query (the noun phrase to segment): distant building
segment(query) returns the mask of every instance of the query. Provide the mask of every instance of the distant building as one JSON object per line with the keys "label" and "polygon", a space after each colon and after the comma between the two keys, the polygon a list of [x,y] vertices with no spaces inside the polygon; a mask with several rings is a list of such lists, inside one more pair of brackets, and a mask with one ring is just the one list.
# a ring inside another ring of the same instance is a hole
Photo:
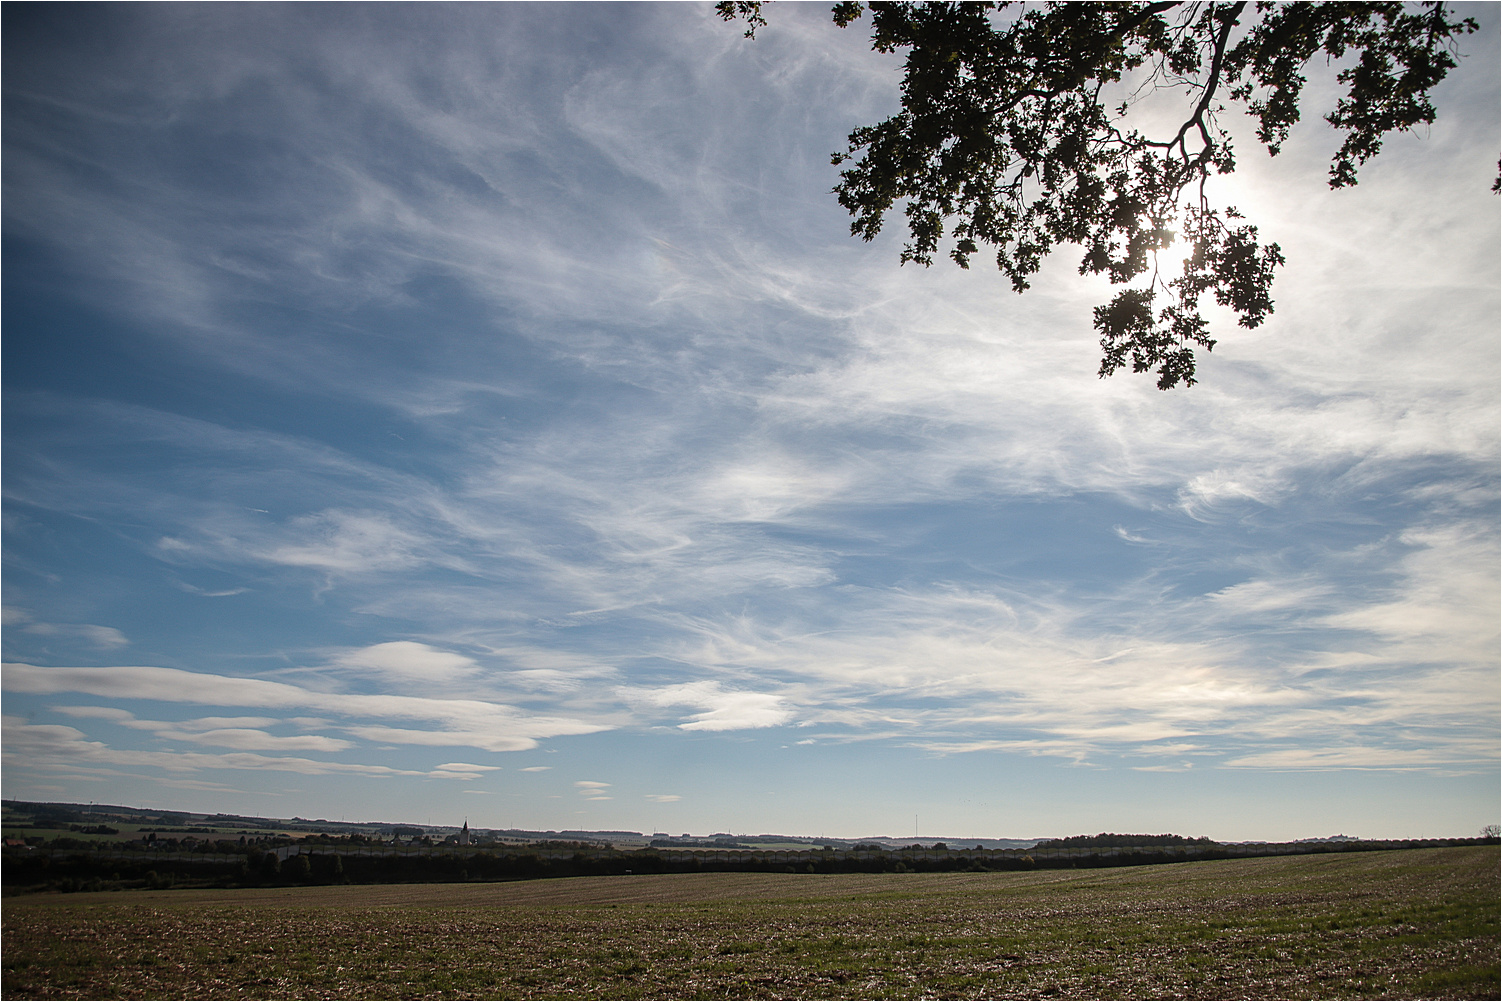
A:
{"label": "distant building", "polygon": [[471,838],[466,819],[461,830],[459,837],[459,844],[464,845],[471,845]]}

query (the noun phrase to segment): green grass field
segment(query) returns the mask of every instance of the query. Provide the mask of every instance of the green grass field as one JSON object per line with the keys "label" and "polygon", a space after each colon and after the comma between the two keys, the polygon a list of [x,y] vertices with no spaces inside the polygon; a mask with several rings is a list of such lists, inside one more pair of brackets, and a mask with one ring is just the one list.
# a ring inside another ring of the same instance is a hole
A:
{"label": "green grass field", "polygon": [[6,998],[1350,998],[1498,998],[1498,848],[1478,847],[1231,860],[1111,869],[1009,873],[845,875],[717,874],[606,877],[505,883],[100,893],[7,898],[3,916],[3,993]]}

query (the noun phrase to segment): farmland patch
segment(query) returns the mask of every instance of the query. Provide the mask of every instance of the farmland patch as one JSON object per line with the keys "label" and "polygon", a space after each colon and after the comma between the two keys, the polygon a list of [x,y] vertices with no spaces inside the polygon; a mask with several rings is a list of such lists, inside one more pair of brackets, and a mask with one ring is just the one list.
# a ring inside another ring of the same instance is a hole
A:
{"label": "farmland patch", "polygon": [[915,998],[1181,997],[1186,998],[1497,998],[1498,850],[1488,847],[1217,861],[1103,870],[936,874],[696,874],[596,877],[505,883],[163,891],[8,898],[3,927],[4,995],[9,998],[482,998]]}

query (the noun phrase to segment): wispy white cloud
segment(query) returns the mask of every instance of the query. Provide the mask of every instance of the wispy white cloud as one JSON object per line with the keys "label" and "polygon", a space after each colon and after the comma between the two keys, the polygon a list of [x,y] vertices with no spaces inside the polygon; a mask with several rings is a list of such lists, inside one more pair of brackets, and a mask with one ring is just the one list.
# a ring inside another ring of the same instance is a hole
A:
{"label": "wispy white cloud", "polygon": [[279,722],[274,718],[244,716],[228,717],[214,716],[175,721],[141,720],[129,712],[119,707],[54,705],[51,710],[71,717],[109,720],[118,725],[134,729],[158,731],[166,730],[198,732],[230,728],[266,728]]}
{"label": "wispy white cloud", "polygon": [[6,606],[4,610],[4,625],[27,634],[44,637],[76,638],[97,649],[111,649],[130,645],[129,640],[122,632],[113,627],[80,623],[56,623],[36,621],[28,610]]}
{"label": "wispy white cloud", "polygon": [[[467,747],[496,752],[524,751],[536,747],[537,743],[535,736],[488,730],[467,730],[428,726],[417,728],[404,728],[381,725],[354,725],[346,728],[348,733],[371,742],[434,747]],[[572,733],[586,733],[604,728],[582,725],[580,730]],[[571,733],[566,729],[561,733]]]}
{"label": "wispy white cloud", "polygon": [[613,784],[597,781],[577,781],[573,784],[579,795],[590,801],[607,801],[615,799],[605,792]]}
{"label": "wispy white cloud", "polygon": [[[1464,109],[1346,192],[1324,196],[1318,142],[1292,142],[1276,162],[1252,156],[1225,188],[1289,254],[1273,321],[1254,333],[1228,328],[1192,392],[1161,394],[1139,378],[1098,381],[1089,307],[1109,294],[1058,257],[1019,298],[995,272],[895,267],[897,235],[850,242],[826,156],[852,127],[893,109],[895,63],[811,9],[789,8],[754,45],[699,6],[595,11],[475,5],[432,19],[407,8],[224,10],[184,20],[170,6],[132,8],[109,59],[28,61],[7,126],[7,227],[68,262],[79,302],[130,325],[130,363],[215,392],[213,405],[183,390],[81,395],[85,380],[9,392],[6,503],[17,611],[7,611],[7,705],[64,694],[223,709],[223,717],[148,721],[119,706],[51,706],[79,728],[15,732],[95,771],[113,754],[88,743],[111,724],[173,743],[175,768],[316,770],[294,750],[355,760],[371,745],[516,752],[548,739],[614,731],[689,739],[800,724],[810,754],[871,740],[932,754],[1002,754],[1154,769],[1477,768],[1496,729],[1498,224],[1488,187],[1496,143],[1495,74],[1446,98]],[[160,623],[115,597],[122,574],[144,591],[165,570],[175,601],[205,595],[202,635]],[[53,566],[62,521],[104,529],[114,564]],[[95,665],[129,642],[180,668]],[[450,762],[406,777],[479,778],[488,768]],[[215,744],[249,759],[180,749]]]}
{"label": "wispy white cloud", "polygon": [[391,641],[341,653],[330,662],[338,667],[372,672],[378,676],[402,682],[441,683],[457,679],[471,678],[480,670],[478,664],[471,658],[412,641]]}
{"label": "wispy white cloud", "polygon": [[155,732],[157,736],[166,739],[187,741],[241,750],[338,752],[351,747],[351,742],[319,735],[274,735],[262,730],[250,728],[223,728],[204,731],[184,732],[161,730]]}
{"label": "wispy white cloud", "polygon": [[472,781],[480,779],[488,772],[496,771],[501,767],[464,763],[445,763],[437,766],[427,774],[430,778],[457,779]]}
{"label": "wispy white cloud", "polygon": [[677,727],[690,731],[729,731],[776,726],[790,722],[796,713],[784,697],[777,694],[726,689],[717,680],[684,683],[653,689],[623,691],[622,695],[627,701],[659,707],[690,706],[701,708]]}
{"label": "wispy white cloud", "polygon": [[9,664],[4,667],[3,686],[10,692],[44,694],[78,692],[96,696],[174,703],[255,708],[312,709],[345,717],[395,718],[430,722],[430,726],[420,730],[379,725],[352,725],[347,731],[370,740],[436,745],[467,745],[495,750],[524,750],[536,746],[538,737],[589,733],[605,729],[602,725],[572,719],[527,715],[510,706],[477,700],[353,693],[322,692],[280,682],[191,672],[151,666],[120,666],[105,668],[44,668],[23,664]]}
{"label": "wispy white cloud", "polygon": [[376,777],[422,777],[430,773],[370,764],[320,760],[291,756],[269,756],[248,752],[217,753],[148,751],[113,748],[102,742],[88,740],[84,733],[70,726],[31,724],[20,718],[8,717],[5,723],[6,740],[5,755],[10,767],[23,767],[28,770],[53,770],[97,763],[114,767],[149,767],[174,772],[196,772],[222,769],[297,773],[303,775],[360,775]]}

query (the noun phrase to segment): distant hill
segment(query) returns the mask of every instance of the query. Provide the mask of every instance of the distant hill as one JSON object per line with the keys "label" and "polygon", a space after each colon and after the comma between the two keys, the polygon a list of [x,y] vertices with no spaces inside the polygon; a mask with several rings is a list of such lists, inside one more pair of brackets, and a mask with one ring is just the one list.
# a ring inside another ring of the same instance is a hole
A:
{"label": "distant hill", "polygon": [[[151,826],[344,834],[389,835],[400,827],[405,835],[414,828],[428,835],[443,836],[459,832],[459,825],[419,825],[409,821],[334,821],[326,819],[278,818],[245,815],[171,811],[116,805],[39,802],[0,800],[8,823],[14,823],[12,815],[28,817],[35,822],[96,823],[104,819],[117,823]],[[620,830],[540,830],[471,828],[473,837],[504,841],[577,841],[610,844],[691,847],[751,848],[773,845],[849,848],[859,844],[874,844],[886,849],[920,846],[927,848],[941,843],[953,848],[1013,849],[1034,847],[1042,839],[982,838],[967,836],[896,838],[886,835],[855,838],[834,838],[802,835],[717,833],[707,836],[652,834]]]}

